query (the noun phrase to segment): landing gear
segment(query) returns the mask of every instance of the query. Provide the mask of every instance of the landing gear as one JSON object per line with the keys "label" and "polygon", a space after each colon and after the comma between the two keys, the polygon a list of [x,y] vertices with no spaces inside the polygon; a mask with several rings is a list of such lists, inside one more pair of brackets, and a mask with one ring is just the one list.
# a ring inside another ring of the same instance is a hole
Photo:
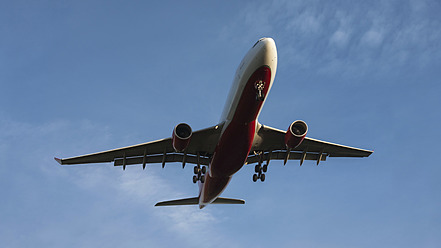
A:
{"label": "landing gear", "polygon": [[262,168],[260,164],[257,164],[255,167],[255,172],[258,173],[262,170]]}
{"label": "landing gear", "polygon": [[193,177],[193,183],[195,183],[199,181],[201,181],[201,183],[204,183],[205,181],[205,174],[207,170],[206,166],[203,166],[201,169],[200,166],[195,166],[194,169],[194,173],[195,175]]}
{"label": "landing gear", "polygon": [[[253,174],[253,182],[257,182],[258,179],[260,179],[262,183],[263,182],[265,181],[265,174],[267,171],[270,158],[271,154],[271,152],[268,154],[267,155],[266,163],[262,166],[264,155],[262,151],[254,151],[254,154],[258,156],[259,156],[259,158],[258,162],[255,167],[255,173],[257,174]],[[262,83],[264,86],[264,82],[260,81],[258,82]],[[256,81],[256,85],[258,84]],[[257,90],[257,85],[256,88]]]}
{"label": "landing gear", "polygon": [[265,82],[264,82],[261,80],[255,82],[255,89],[257,90],[256,99],[258,101],[263,101],[265,99],[265,95],[263,91],[264,90]]}
{"label": "landing gear", "polygon": [[256,182],[258,180],[258,176],[259,175],[255,174],[253,176],[253,182]]}
{"label": "landing gear", "polygon": [[265,174],[263,173],[267,172],[267,169],[268,165],[266,164],[262,166],[260,165],[262,164],[258,164],[255,166],[255,170],[256,174],[253,174],[253,182],[256,182],[259,178],[263,183],[265,180]]}

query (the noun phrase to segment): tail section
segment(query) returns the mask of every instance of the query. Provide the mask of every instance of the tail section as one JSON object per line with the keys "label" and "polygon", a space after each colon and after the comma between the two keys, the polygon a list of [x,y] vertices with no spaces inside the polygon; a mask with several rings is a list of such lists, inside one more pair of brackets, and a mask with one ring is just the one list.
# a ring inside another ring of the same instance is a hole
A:
{"label": "tail section", "polygon": [[154,205],[156,206],[170,206],[187,205],[198,205],[199,203],[199,197],[194,197],[192,198],[187,198],[175,200],[159,202]]}
{"label": "tail section", "polygon": [[[174,200],[168,201],[159,202],[154,206],[171,206],[190,205],[199,205],[199,197],[195,197],[191,198],[187,198]],[[245,204],[245,201],[241,199],[237,199],[227,198],[218,197],[210,204]]]}
{"label": "tail section", "polygon": [[215,201],[210,204],[245,204],[245,201],[241,199],[237,199],[227,198],[218,197]]}

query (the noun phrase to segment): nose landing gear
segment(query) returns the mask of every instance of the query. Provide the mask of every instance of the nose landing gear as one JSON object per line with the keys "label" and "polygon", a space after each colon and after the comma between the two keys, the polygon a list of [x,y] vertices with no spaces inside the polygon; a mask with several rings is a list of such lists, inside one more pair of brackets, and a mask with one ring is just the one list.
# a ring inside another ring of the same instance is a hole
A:
{"label": "nose landing gear", "polygon": [[263,92],[265,84],[266,83],[261,80],[255,82],[255,89],[257,90],[256,99],[258,101],[263,101],[265,98],[265,94]]}

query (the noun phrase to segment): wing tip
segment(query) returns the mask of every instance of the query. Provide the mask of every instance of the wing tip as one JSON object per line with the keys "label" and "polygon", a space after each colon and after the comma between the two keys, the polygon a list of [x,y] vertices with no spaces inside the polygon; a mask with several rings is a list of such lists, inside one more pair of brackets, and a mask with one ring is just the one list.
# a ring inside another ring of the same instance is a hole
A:
{"label": "wing tip", "polygon": [[54,158],[55,162],[56,160],[61,166],[62,164],[62,159],[55,157]]}

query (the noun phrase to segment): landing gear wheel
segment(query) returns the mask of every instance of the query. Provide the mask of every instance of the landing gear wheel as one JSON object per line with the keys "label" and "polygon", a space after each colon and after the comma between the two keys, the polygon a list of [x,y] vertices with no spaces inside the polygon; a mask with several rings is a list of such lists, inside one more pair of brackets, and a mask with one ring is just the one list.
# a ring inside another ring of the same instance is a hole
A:
{"label": "landing gear wheel", "polygon": [[267,164],[263,165],[262,170],[262,171],[266,173],[267,171],[268,166]]}
{"label": "landing gear wheel", "polygon": [[255,167],[255,172],[258,173],[259,173],[262,168],[261,167],[258,163]]}
{"label": "landing gear wheel", "polygon": [[207,168],[206,170],[206,166],[203,166],[201,170],[203,175],[204,173],[205,175]]}
{"label": "landing gear wheel", "polygon": [[200,178],[201,183],[204,183],[205,181],[205,177],[203,174]]}
{"label": "landing gear wheel", "polygon": [[260,177],[261,182],[264,182],[265,180],[265,174],[262,174]]}
{"label": "landing gear wheel", "polygon": [[259,175],[255,174],[253,176],[253,182],[256,182],[258,178],[258,176]]}
{"label": "landing gear wheel", "polygon": [[200,170],[201,169],[197,166],[195,166],[194,169],[194,174],[198,174]]}
{"label": "landing gear wheel", "polygon": [[193,183],[196,183],[198,180],[198,178],[195,174],[193,177]]}

